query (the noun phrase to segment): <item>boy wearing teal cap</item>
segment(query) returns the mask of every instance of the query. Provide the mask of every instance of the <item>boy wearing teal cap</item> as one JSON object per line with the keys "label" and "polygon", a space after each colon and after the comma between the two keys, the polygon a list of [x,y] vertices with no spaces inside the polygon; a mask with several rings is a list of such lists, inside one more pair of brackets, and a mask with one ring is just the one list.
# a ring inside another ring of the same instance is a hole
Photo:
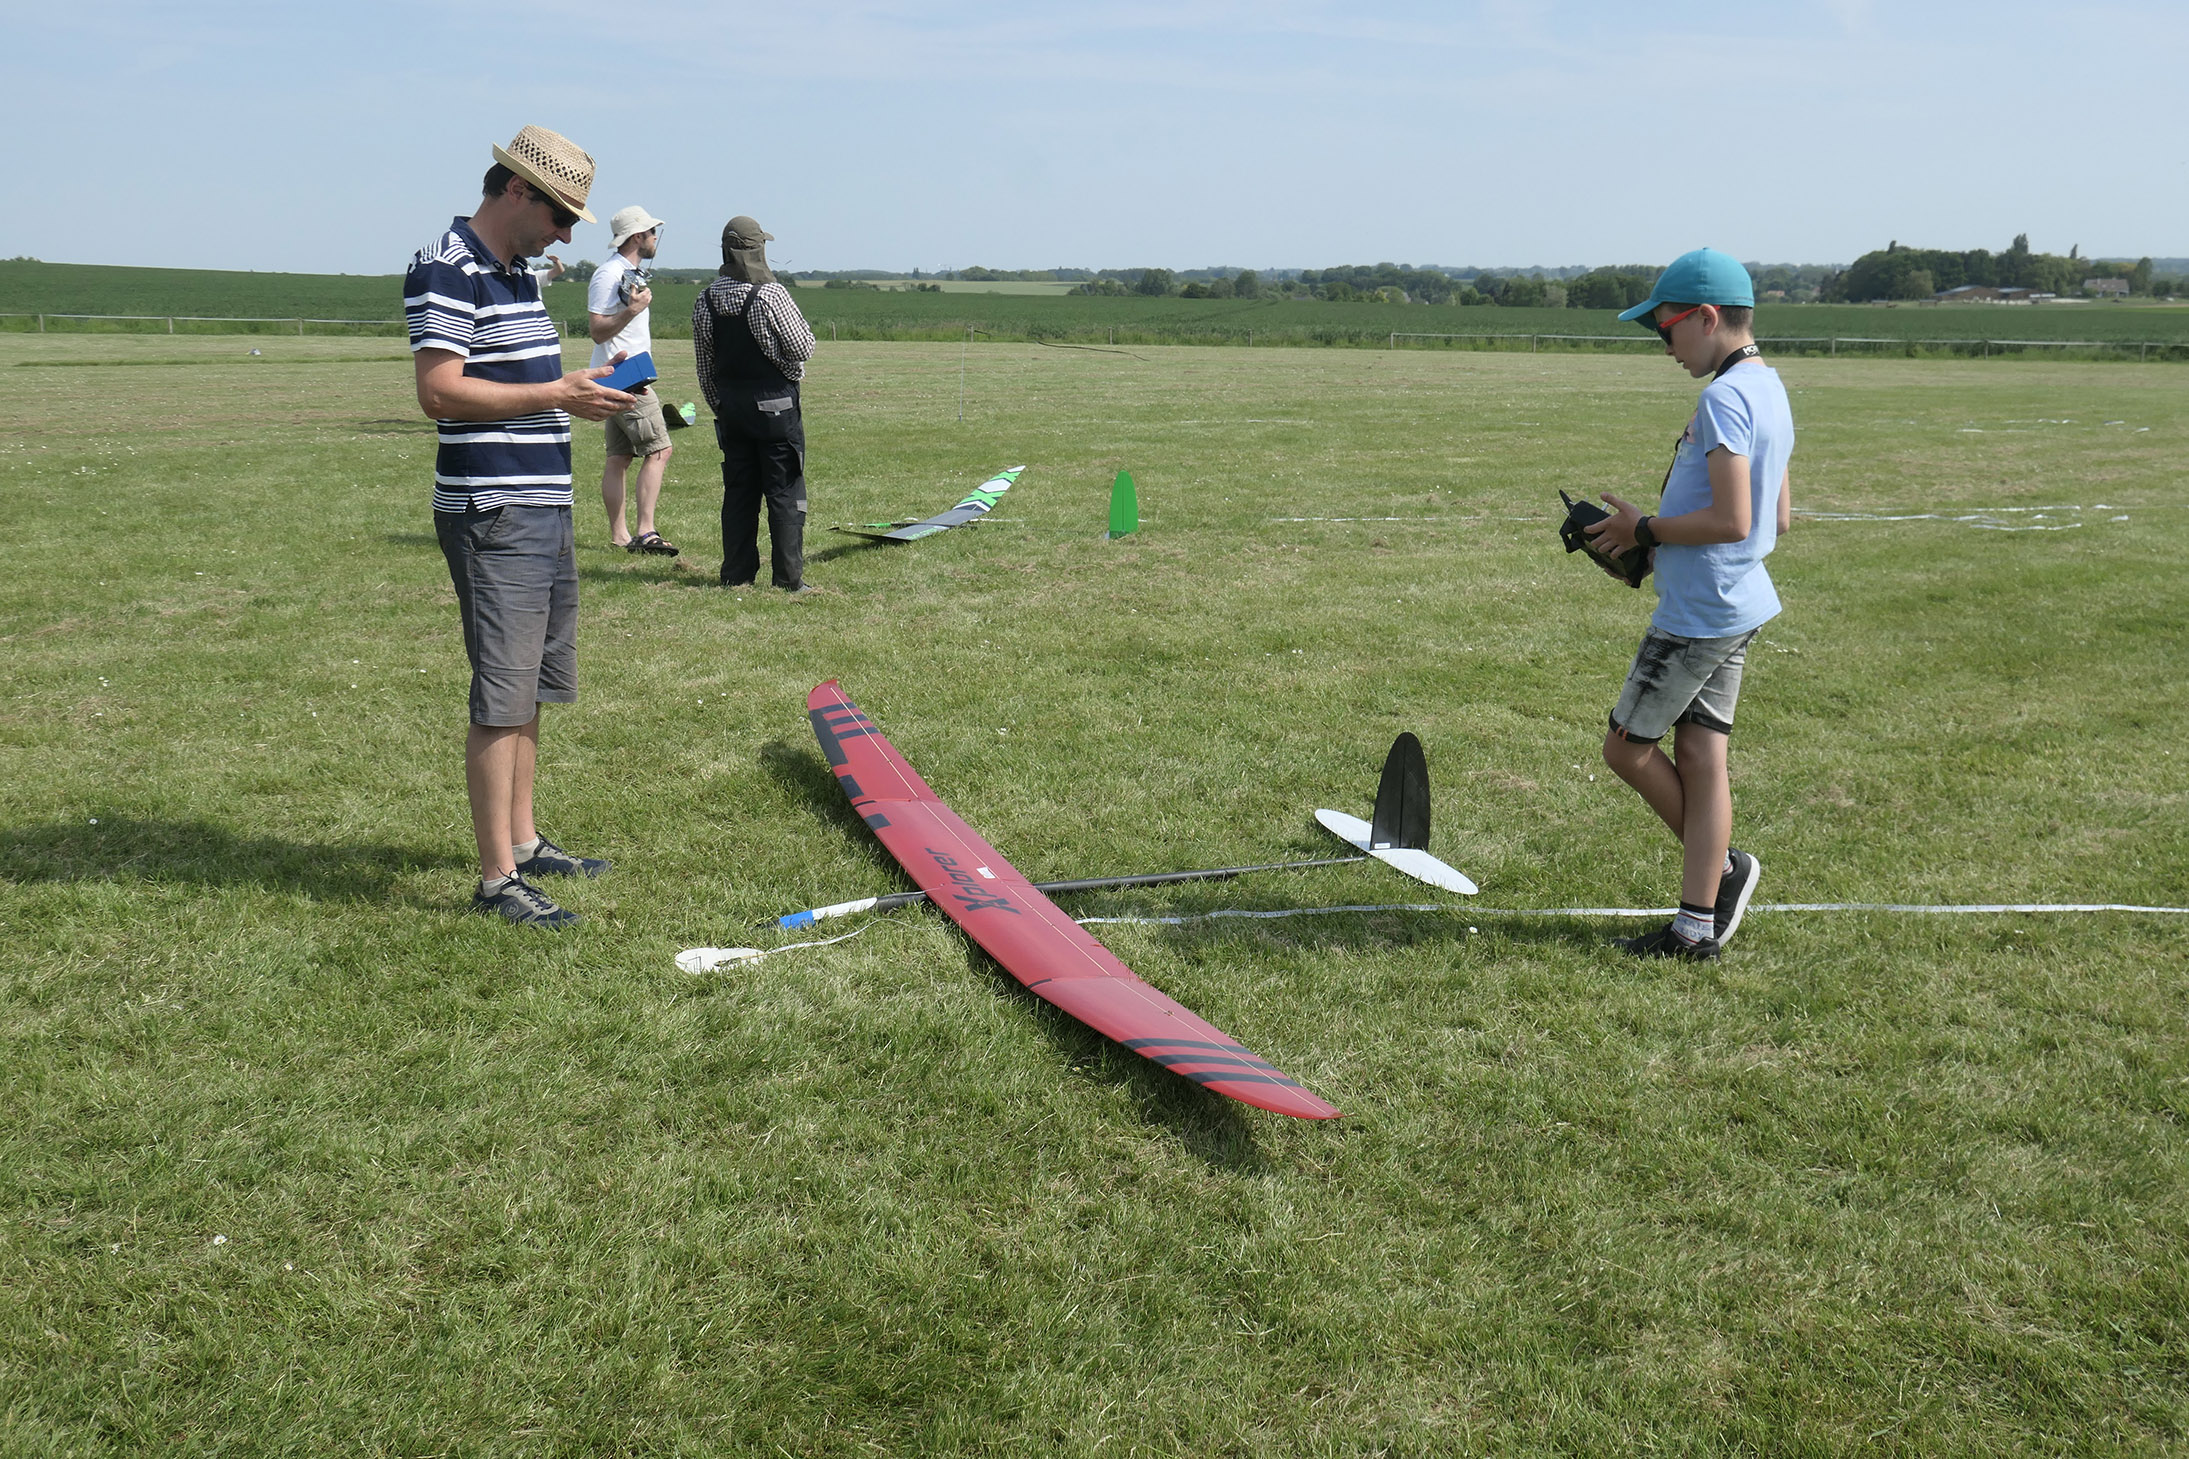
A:
{"label": "boy wearing teal cap", "polygon": [[[1737,929],[1760,877],[1760,861],[1730,846],[1732,817],[1726,754],[1748,645],[1781,606],[1763,560],[1790,523],[1789,462],[1795,436],[1787,395],[1776,371],[1763,364],[1752,336],[1753,288],[1746,268],[1728,254],[1705,248],[1683,255],[1663,271],[1647,300],[1618,316],[1656,329],[1670,355],[1694,378],[1709,380],[1676,448],[1656,514],[1647,514],[1609,491],[1601,495],[1616,514],[1588,527],[1596,552],[1610,560],[1638,546],[1650,550],[1659,601],[1611,718],[1603,759],[1666,823],[1684,847],[1680,909],[1671,924],[1618,944],[1632,955],[1714,960]],[[1668,732],[1674,737],[1671,757],[1659,745]]]}

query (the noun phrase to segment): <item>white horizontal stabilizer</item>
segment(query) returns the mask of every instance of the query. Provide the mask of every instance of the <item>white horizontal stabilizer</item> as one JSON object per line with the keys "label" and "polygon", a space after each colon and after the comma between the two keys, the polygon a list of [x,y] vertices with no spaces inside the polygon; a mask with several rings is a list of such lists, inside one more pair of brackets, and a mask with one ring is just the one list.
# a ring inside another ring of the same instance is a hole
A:
{"label": "white horizontal stabilizer", "polygon": [[1318,809],[1316,818],[1323,827],[1350,844],[1408,876],[1441,889],[1465,895],[1475,895],[1479,889],[1468,877],[1423,850],[1403,847],[1378,847],[1371,844],[1371,827],[1369,823],[1336,810]]}

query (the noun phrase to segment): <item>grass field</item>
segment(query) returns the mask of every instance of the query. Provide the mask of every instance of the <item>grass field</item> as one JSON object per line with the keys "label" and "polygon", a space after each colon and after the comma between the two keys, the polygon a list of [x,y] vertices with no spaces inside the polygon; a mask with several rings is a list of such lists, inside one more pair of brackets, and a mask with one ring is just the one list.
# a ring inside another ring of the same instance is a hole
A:
{"label": "grass field", "polygon": [[[1651,350],[1648,334],[1605,311],[1258,300],[1067,296],[1057,284],[977,285],[948,283],[944,294],[801,288],[797,299],[822,339],[899,341],[963,339],[972,328],[993,338],[1115,344],[1385,345],[1392,334],[1619,336],[1637,356]],[[161,316],[140,322],[48,320],[49,330],[165,333],[167,316],[268,316],[263,333],[294,331],[293,318],[394,321],[400,314],[401,279],[120,268],[0,261],[0,317],[0,331],[35,332],[37,312]],[[1757,331],[1767,337],[1882,339],[1913,342],[1976,339],[2167,344],[2163,359],[2189,361],[2189,305],[2052,305],[2036,308],[1765,304],[1757,314]],[[664,282],[657,290],[652,326],[660,339],[686,338],[697,286]],[[573,282],[550,288],[548,306],[573,336],[583,336],[585,293]],[[238,325],[181,320],[172,327],[180,333],[231,331]],[[1409,348],[1452,348],[1412,340]]]}
{"label": "grass field", "polygon": [[[1086,876],[1328,854],[1313,808],[1365,809],[1393,733],[1422,734],[1436,791],[1435,851],[1479,880],[1483,909],[1666,903],[1675,849],[1593,756],[1648,604],[1558,552],[1555,487],[1649,493],[1696,388],[1662,358],[1156,348],[1118,354],[1000,345],[956,346],[823,344],[807,391],[817,523],[925,513],[1006,463],[1031,467],[990,523],[894,551],[811,535],[811,598],[719,591],[709,435],[681,434],[662,517],[675,564],[609,550],[597,509],[598,429],[578,430],[584,700],[546,721],[543,827],[618,867],[568,895],[588,924],[559,939],[474,919],[461,771],[463,656],[426,500],[434,444],[395,341],[12,337],[1,340],[0,475],[20,564],[0,585],[0,1089],[0,1454],[739,1454],[2170,1453],[2189,1445],[2189,920],[2152,915],[1931,917],[1756,912],[1720,965],[1637,966],[1606,951],[1611,919],[1394,912],[1096,929],[1133,968],[1331,1099],[1348,1117],[1313,1127],[1233,1106],[1120,1051],[1025,995],[926,909],[877,918],[857,939],[699,978],[672,967],[679,947],[781,942],[762,918],[903,883],[833,786],[801,711],[810,685],[837,676],[940,792],[1034,877]],[[1764,901],[2186,901],[2183,476],[2189,399],[2157,368],[1798,359],[1784,366],[1801,428],[1796,505],[1836,513],[1969,515],[2058,530],[1999,532],[1949,520],[1799,522],[1771,563],[1789,609],[1756,646],[1733,757],[1741,842],[1764,859]],[[1426,901],[1384,871],[1353,868],[1075,899],[1078,916]],[[1100,540],[1110,477],[1138,477],[1145,530]]]}

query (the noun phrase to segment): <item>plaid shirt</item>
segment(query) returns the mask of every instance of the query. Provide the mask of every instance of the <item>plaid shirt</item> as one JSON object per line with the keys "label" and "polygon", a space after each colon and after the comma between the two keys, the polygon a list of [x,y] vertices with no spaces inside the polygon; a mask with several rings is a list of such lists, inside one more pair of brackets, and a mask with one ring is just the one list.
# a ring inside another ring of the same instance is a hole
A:
{"label": "plaid shirt", "polygon": [[[758,294],[750,319],[754,338],[762,352],[789,380],[802,380],[805,362],[812,357],[817,341],[787,289],[778,282],[757,286]],[[698,376],[711,410],[719,410],[714,377],[714,333],[716,312],[734,319],[756,286],[720,276],[696,299],[691,322]]]}

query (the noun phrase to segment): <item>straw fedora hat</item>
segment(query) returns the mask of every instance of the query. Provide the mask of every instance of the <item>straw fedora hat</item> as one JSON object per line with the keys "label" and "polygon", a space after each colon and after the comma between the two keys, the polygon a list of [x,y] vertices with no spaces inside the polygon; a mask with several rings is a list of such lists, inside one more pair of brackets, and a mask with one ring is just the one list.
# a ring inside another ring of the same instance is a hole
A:
{"label": "straw fedora hat", "polygon": [[529,184],[554,197],[561,205],[589,224],[598,220],[585,207],[596,169],[592,157],[562,135],[538,126],[526,125],[505,149],[496,145],[492,150],[494,158]]}

